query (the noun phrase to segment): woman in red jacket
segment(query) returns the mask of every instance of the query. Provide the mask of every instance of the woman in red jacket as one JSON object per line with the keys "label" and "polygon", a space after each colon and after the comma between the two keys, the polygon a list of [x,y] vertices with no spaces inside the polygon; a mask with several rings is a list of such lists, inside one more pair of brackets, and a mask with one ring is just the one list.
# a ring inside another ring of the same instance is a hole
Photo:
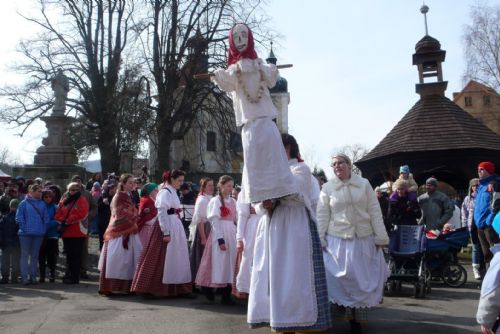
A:
{"label": "woman in red jacket", "polygon": [[79,284],[80,265],[84,241],[87,237],[87,218],[89,210],[89,205],[86,199],[81,195],[79,183],[73,182],[67,186],[67,191],[60,200],[54,219],[60,224],[59,227],[62,234],[63,241],[66,258],[66,264],[69,269],[69,277],[63,278],[63,283],[68,284]]}

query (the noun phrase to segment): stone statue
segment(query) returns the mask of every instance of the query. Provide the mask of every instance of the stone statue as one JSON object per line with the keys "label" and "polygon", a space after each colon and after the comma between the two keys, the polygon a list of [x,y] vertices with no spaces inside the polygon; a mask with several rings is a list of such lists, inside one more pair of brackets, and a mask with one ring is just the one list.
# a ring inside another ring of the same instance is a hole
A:
{"label": "stone statue", "polygon": [[61,69],[58,69],[56,76],[52,79],[51,84],[52,89],[54,93],[55,100],[53,110],[53,114],[63,114],[66,108],[66,104],[67,96],[69,89],[69,81],[67,77],[63,73]]}

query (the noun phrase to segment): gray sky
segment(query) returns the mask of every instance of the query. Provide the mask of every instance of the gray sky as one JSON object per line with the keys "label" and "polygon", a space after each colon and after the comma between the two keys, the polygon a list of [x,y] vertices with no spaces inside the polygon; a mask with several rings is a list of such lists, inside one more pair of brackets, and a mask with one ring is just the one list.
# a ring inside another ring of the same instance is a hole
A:
{"label": "gray sky", "polygon": [[[415,43],[425,35],[423,15],[419,11],[422,0],[368,0],[346,1],[324,0],[269,0],[269,13],[273,19],[272,27],[285,37],[274,49],[279,63],[292,63],[295,67],[281,71],[282,76],[288,80],[291,102],[289,106],[289,132],[296,137],[307,162],[321,166],[330,176],[329,159],[335,149],[347,144],[360,143],[372,149],[419,99],[414,89],[418,76],[416,67],[411,64]],[[462,38],[464,25],[470,22],[469,9],[477,0],[428,0],[424,2],[431,8],[428,14],[429,34],[439,40],[443,49],[447,51],[446,60],[443,66],[444,78],[449,82],[446,95],[451,98],[453,92],[461,90],[463,83],[461,77],[465,69]],[[14,51],[19,38],[28,37],[34,29],[16,14],[16,10],[29,11],[30,0],[3,1],[0,15],[1,42],[0,57],[1,85],[22,80],[14,74],[6,72],[6,67],[18,57]],[[33,155],[45,133],[45,127],[39,123],[23,138],[6,135],[4,145],[8,144],[14,154],[24,163],[32,163]],[[261,49],[259,55],[266,59],[268,51]]]}

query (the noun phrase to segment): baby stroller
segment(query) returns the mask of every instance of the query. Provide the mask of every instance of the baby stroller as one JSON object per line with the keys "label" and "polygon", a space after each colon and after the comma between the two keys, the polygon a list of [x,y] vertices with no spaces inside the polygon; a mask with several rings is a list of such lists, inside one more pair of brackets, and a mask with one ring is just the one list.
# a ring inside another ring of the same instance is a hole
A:
{"label": "baby stroller", "polygon": [[388,294],[392,294],[396,291],[401,289],[402,283],[411,283],[414,287],[414,298],[424,298],[426,293],[430,292],[429,278],[427,274],[426,261],[426,245],[425,230],[424,226],[418,225],[396,225],[390,236],[388,265],[390,270],[390,274],[386,286]]}
{"label": "baby stroller", "polygon": [[467,271],[458,261],[457,253],[461,250],[461,248],[467,245],[469,240],[469,233],[467,227],[464,227],[445,234],[441,234],[437,239],[428,239],[427,244],[427,266],[429,279],[440,279],[448,286],[457,288],[463,286],[467,280]]}

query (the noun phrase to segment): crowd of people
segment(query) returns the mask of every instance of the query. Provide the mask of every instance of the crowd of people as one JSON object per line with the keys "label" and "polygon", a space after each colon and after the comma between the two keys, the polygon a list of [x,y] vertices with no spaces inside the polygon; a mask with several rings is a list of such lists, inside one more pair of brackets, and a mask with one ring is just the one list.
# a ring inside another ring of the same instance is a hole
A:
{"label": "crowd of people", "polygon": [[[239,200],[234,181],[229,175],[222,176],[217,183],[207,177],[201,179],[198,194],[194,197],[182,170],[164,172],[161,185],[127,174],[117,178],[112,174],[104,179],[97,173],[85,187],[80,176],[75,175],[62,193],[56,185],[40,179],[25,181],[21,176],[6,184],[0,199],[2,217],[0,221],[1,283],[21,283],[27,285],[55,281],[60,238],[66,261],[62,283],[75,284],[88,275],[88,236],[92,231],[98,234],[101,248],[98,268],[100,272],[99,293],[105,295],[137,293],[150,297],[192,296],[192,292],[202,292],[209,301],[214,301],[218,289],[223,304],[232,305],[235,298],[249,299],[249,307],[268,297],[266,287],[272,285],[278,303],[286,302],[302,306],[291,314],[282,314],[284,321],[291,316],[304,319],[303,324],[314,322],[318,315],[308,320],[311,310],[330,302],[333,318],[350,320],[353,332],[361,332],[360,322],[367,321],[367,310],[380,303],[388,272],[382,249],[388,244],[388,237],[395,226],[423,224],[426,228],[426,237],[432,239],[460,228],[469,228],[472,247],[472,266],[475,279],[484,281],[478,319],[485,329],[494,328],[496,319],[489,310],[498,308],[498,253],[500,225],[499,200],[493,203],[500,178],[496,175],[493,164],[485,161],[478,166],[478,177],[470,181],[467,194],[459,209],[448,196],[438,190],[438,181],[433,176],[426,180],[424,193],[417,195],[418,187],[410,172],[409,166],[400,166],[400,176],[387,191],[373,190],[367,180],[352,172],[352,161],[341,153],[332,158],[333,178],[325,183],[318,182],[302,160],[293,136],[283,135],[283,141],[293,174],[301,183],[301,202],[295,197],[283,199],[269,207],[262,203],[252,204]],[[310,276],[310,271],[297,269],[303,267],[324,273],[325,281],[298,288],[288,286],[286,277],[300,273]],[[195,198],[194,213],[188,227],[181,219],[181,197],[191,204]],[[265,271],[272,280],[252,281],[252,271]],[[249,323],[263,315],[267,311],[254,309],[254,314],[249,313]],[[265,247],[270,238],[274,238],[272,248]],[[303,242],[303,235],[312,235],[309,242]],[[261,252],[277,252],[273,258]],[[324,301],[317,289],[325,289]],[[290,221],[310,223],[290,225]],[[269,227],[271,216],[274,225]]]}

